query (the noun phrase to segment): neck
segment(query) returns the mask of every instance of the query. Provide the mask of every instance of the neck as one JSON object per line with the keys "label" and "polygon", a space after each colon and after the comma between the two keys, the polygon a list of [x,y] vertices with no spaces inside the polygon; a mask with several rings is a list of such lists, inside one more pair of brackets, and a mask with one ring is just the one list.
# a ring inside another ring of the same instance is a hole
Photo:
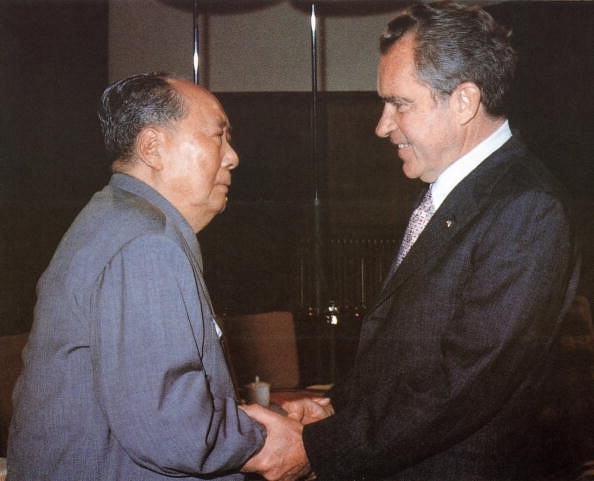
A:
{"label": "neck", "polygon": [[474,123],[468,126],[460,156],[464,155],[469,152],[499,129],[507,119],[503,117],[491,117],[485,116],[480,119],[476,119]]}

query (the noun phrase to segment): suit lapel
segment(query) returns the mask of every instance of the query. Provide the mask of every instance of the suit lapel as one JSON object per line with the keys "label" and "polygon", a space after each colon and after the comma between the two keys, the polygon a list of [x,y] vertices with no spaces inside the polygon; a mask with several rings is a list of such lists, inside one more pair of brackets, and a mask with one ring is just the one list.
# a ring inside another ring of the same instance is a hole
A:
{"label": "suit lapel", "polygon": [[513,137],[508,142],[485,160],[453,189],[436,212],[396,271],[386,280],[370,313],[376,310],[382,310],[382,306],[407,279],[425,265],[429,261],[442,255],[458,234],[466,229],[480,213],[489,198],[489,194],[510,165],[509,161],[511,156],[519,149],[523,149],[522,144]]}
{"label": "suit lapel", "polygon": [[203,312],[206,315],[203,317],[214,317],[214,310],[203,277],[203,269],[202,256],[197,241],[191,246],[183,235],[179,233],[180,240],[187,256],[191,263],[194,275]]}
{"label": "suit lapel", "polygon": [[[202,330],[195,324],[200,321],[196,319],[188,320],[192,325],[193,332],[205,332],[201,339],[194,334],[197,347],[201,354],[203,367],[207,373],[216,369],[216,376],[210,376],[211,390],[217,394],[220,388],[222,395],[228,395],[226,391],[231,385],[233,394],[236,400],[240,399],[238,388],[232,364],[228,356],[222,335],[222,331],[214,315],[214,309],[204,281],[202,256],[198,242],[189,244],[185,238],[181,235],[184,249],[192,265],[202,311],[201,323]],[[219,368],[225,364],[227,368],[226,373]]]}
{"label": "suit lapel", "polygon": [[383,303],[412,275],[419,270],[429,261],[437,258],[445,252],[457,234],[464,229],[478,214],[479,210],[477,204],[473,202],[471,197],[458,203],[450,203],[442,205],[434,215],[398,268],[387,281],[378,297],[377,304]]}

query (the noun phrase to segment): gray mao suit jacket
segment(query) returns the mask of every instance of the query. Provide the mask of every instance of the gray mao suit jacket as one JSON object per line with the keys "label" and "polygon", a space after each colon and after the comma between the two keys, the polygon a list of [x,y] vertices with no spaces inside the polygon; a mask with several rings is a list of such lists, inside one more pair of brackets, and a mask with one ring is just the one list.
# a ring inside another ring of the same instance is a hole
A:
{"label": "gray mao suit jacket", "polygon": [[9,481],[136,481],[152,481],[182,477],[213,479],[242,479],[236,471],[263,443],[263,429],[236,407],[233,388],[213,320],[213,313],[202,275],[202,262],[198,242],[192,229],[173,206],[149,186],[125,174],[114,174],[109,185],[91,199],[63,238],[49,266],[38,283],[38,298],[30,339],[24,351],[24,369],[14,391],[14,415],[9,434],[8,459]]}
{"label": "gray mao suit jacket", "polygon": [[513,137],[458,184],[447,197],[391,278],[386,280],[377,300],[364,318],[359,348],[352,375],[330,392],[337,413],[332,417],[304,427],[304,445],[318,480],[495,481],[501,480],[532,481],[556,469],[547,452],[547,426],[541,415],[546,402],[543,395],[552,347],[558,335],[562,310],[573,297],[577,276],[575,240],[560,187],[537,160],[531,157],[517,137]]}

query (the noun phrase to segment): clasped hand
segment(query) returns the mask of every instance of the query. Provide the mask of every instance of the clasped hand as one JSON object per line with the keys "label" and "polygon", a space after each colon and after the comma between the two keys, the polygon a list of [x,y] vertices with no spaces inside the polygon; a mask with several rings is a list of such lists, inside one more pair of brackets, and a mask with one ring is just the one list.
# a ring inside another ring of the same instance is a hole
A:
{"label": "clasped hand", "polygon": [[261,450],[242,467],[242,472],[257,472],[270,481],[292,481],[305,478],[312,479],[311,469],[303,443],[302,435],[303,425],[318,421],[334,414],[334,410],[328,398],[306,398],[297,400],[284,402],[282,407],[289,414],[285,417],[258,405],[240,406],[248,415],[265,427],[267,435],[265,443]]}

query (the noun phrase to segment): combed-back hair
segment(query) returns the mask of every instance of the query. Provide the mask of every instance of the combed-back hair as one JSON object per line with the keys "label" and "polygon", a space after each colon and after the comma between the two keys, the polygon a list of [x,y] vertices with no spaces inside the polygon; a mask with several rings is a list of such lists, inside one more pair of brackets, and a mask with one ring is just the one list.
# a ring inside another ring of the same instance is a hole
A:
{"label": "combed-back hair", "polygon": [[168,124],[185,116],[186,110],[183,98],[169,82],[174,77],[168,73],[156,72],[135,75],[118,81],[106,88],[101,97],[98,109],[98,114],[109,163],[116,160],[127,161],[132,155],[138,134],[147,126]]}
{"label": "combed-back hair", "polygon": [[408,7],[389,23],[385,32],[380,38],[380,51],[384,56],[397,41],[410,31],[415,37],[416,44],[414,53],[418,79],[429,86],[437,96],[446,96],[451,94],[457,86],[464,82],[474,82],[481,90],[481,101],[490,116],[507,116],[517,57],[510,41],[512,31],[496,23],[492,16],[479,7],[464,6],[448,1],[430,3],[418,3]]}

